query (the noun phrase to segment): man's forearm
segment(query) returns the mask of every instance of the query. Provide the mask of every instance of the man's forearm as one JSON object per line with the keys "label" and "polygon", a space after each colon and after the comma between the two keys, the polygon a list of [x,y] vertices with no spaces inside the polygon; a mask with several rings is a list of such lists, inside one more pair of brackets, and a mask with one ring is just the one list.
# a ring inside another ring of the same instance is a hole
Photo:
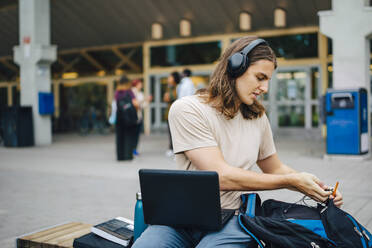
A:
{"label": "man's forearm", "polygon": [[219,174],[220,186],[220,190],[253,191],[280,189],[284,188],[296,190],[309,196],[312,198],[322,202],[326,200],[330,194],[322,189],[322,182],[314,175],[304,172],[299,173],[282,164],[275,154],[264,160],[258,161],[258,165],[264,173],[259,173],[228,165],[217,147],[208,147],[185,151],[186,155],[199,170],[208,170],[215,171]]}
{"label": "man's forearm", "polygon": [[297,173],[297,171],[288,166],[284,164],[282,164],[278,169],[274,170],[271,174],[283,175],[293,173]]}
{"label": "man's forearm", "polygon": [[288,173],[268,174],[264,173],[260,173],[249,171],[239,168],[228,166],[218,172],[220,180],[220,186],[221,190],[235,190],[250,191],[269,190],[285,188],[293,188],[293,176]]}

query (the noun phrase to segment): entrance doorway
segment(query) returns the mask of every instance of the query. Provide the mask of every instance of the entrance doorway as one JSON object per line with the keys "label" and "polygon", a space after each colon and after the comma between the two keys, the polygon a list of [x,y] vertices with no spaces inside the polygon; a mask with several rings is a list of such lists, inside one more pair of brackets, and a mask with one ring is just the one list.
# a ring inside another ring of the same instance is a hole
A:
{"label": "entrance doorway", "polygon": [[[309,130],[315,130],[320,133],[318,129],[320,127],[319,118],[318,99],[321,94],[321,90],[319,70],[318,66],[301,66],[299,67],[284,67],[278,68],[274,74],[269,86],[269,93],[263,96],[263,104],[265,105],[273,130],[291,130],[293,129],[303,131],[304,129]],[[165,130],[167,127],[166,123],[167,103],[163,101],[163,96],[167,88],[167,78],[169,74],[158,74],[150,76],[150,93],[153,97],[153,101],[150,105],[150,111],[151,127],[152,131],[159,130]],[[195,71],[192,78],[197,87],[199,82],[209,83],[211,71]]]}
{"label": "entrance doorway", "polygon": [[[150,104],[150,113],[151,127],[152,131],[159,130],[166,130],[167,126],[167,121],[168,103],[163,101],[163,97],[167,89],[167,81],[168,75],[172,72],[165,74],[158,74],[150,76],[150,83],[149,87],[150,93],[153,97],[153,101]],[[211,72],[209,71],[193,71],[191,78],[194,84],[196,89],[199,89],[204,87],[208,84]]]}
{"label": "entrance doorway", "polygon": [[308,130],[318,128],[319,124],[319,116],[318,101],[321,91],[319,76],[319,68],[317,67],[297,67],[279,68],[273,76],[268,95],[264,97],[264,103],[267,107],[270,120],[273,129],[304,128]]}

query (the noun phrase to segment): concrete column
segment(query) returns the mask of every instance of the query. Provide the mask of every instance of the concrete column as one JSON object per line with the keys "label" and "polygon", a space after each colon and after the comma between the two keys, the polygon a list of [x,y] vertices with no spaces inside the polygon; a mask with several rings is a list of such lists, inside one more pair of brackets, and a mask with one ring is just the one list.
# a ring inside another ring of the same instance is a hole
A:
{"label": "concrete column", "polygon": [[227,37],[223,37],[221,40],[221,51],[220,55],[222,55],[224,53],[231,43],[231,38]]}
{"label": "concrete column", "polygon": [[55,107],[54,116],[55,118],[59,118],[60,116],[60,86],[60,82],[55,82],[51,85],[53,86],[54,98],[54,109]]}
{"label": "concrete column", "polygon": [[[332,0],[332,11],[320,11],[318,14],[320,18],[320,32],[332,38],[333,46],[333,88],[338,89],[343,89],[363,87],[367,89],[368,95],[368,114],[370,111],[370,77],[369,73],[370,57],[370,44],[368,39],[372,34],[372,7],[368,6],[368,0]],[[369,152],[371,154],[370,138],[368,140]],[[368,123],[372,122],[369,116]],[[372,133],[369,127],[369,136]]]}
{"label": "concrete column", "polygon": [[[144,91],[144,95],[146,96],[150,95],[150,77],[149,73],[150,65],[150,47],[146,41],[143,45],[143,73]],[[151,129],[150,108],[150,103],[148,106],[144,108],[144,133],[149,136]]]}
{"label": "concrete column", "polygon": [[20,65],[21,104],[22,105],[31,105],[33,109],[34,135],[36,145],[48,145],[52,143],[51,116],[42,116],[39,114],[38,97],[38,92],[51,92],[51,79],[50,66],[52,62],[56,60],[56,46],[50,46],[50,4],[49,0],[19,0],[19,17],[20,39],[20,45],[14,48],[14,61]]}
{"label": "concrete column", "polygon": [[112,110],[111,106],[114,98],[114,91],[115,93],[114,84],[114,80],[116,79],[113,79],[109,80],[106,87],[107,87],[107,104],[108,106],[106,114],[108,118],[109,117]]}
{"label": "concrete column", "polygon": [[312,77],[311,73],[311,69],[309,67],[305,69],[305,72],[307,76],[306,81],[306,85],[309,87],[305,87],[305,100],[304,104],[305,118],[305,129],[310,130],[312,127],[312,119],[311,106],[312,108],[311,101],[311,93],[310,89],[311,85],[311,77]]}
{"label": "concrete column", "polygon": [[269,93],[268,91],[269,97],[269,106],[268,104],[269,110],[269,118],[271,126],[272,129],[275,134],[279,127],[278,112],[278,107],[276,101],[276,95],[278,82],[277,73],[278,73],[277,70],[275,70],[273,75],[272,76],[271,83],[269,83]]}
{"label": "concrete column", "polygon": [[12,106],[13,105],[13,101],[12,88],[13,85],[11,84],[10,83],[7,87],[7,93],[8,99],[7,97],[8,103],[7,101],[8,106]]}
{"label": "concrete column", "polygon": [[[328,44],[327,37],[320,32],[318,32],[318,54],[320,61],[320,79],[321,85],[319,85],[319,94],[324,95],[329,85],[328,74],[328,60],[327,62],[328,54]],[[321,134],[324,139],[326,136],[326,123],[321,123]]]}
{"label": "concrete column", "polygon": [[370,53],[369,41],[367,38],[372,32],[372,7],[366,7],[366,0],[332,0],[333,11],[321,11],[318,13],[320,17],[320,32],[332,38],[333,46],[333,87],[337,89],[353,88],[360,87],[370,88],[369,84],[370,76],[369,77]]}
{"label": "concrete column", "polygon": [[321,83],[319,91],[322,95],[325,94],[327,89],[329,85],[328,78],[328,65],[327,61],[328,53],[328,44],[327,37],[321,33],[319,31],[318,33],[318,56],[320,60],[320,75]]}

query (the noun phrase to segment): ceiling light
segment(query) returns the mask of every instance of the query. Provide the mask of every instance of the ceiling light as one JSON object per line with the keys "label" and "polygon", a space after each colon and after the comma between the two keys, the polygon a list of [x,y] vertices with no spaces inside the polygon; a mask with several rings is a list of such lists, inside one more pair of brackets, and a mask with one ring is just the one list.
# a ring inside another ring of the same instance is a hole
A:
{"label": "ceiling light", "polygon": [[241,12],[239,16],[239,26],[240,30],[245,31],[247,31],[251,29],[251,15],[249,13],[245,12]]}
{"label": "ceiling light", "polygon": [[78,77],[78,73],[76,72],[65,72],[67,73],[63,73],[62,78],[65,79],[74,79]]}
{"label": "ceiling light", "polygon": [[97,75],[100,76],[105,76],[106,74],[107,73],[103,70],[101,70],[97,72]]}
{"label": "ceiling light", "polygon": [[274,26],[277,27],[285,27],[286,25],[286,14],[285,10],[278,8],[274,10]]}
{"label": "ceiling light", "polygon": [[191,35],[191,24],[189,20],[183,19],[180,22],[180,36],[182,36],[186,37]]}
{"label": "ceiling light", "polygon": [[121,69],[116,69],[115,71],[115,75],[121,75],[125,72]]}
{"label": "ceiling light", "polygon": [[163,26],[159,23],[154,23],[152,24],[151,33],[152,39],[162,39],[163,37]]}

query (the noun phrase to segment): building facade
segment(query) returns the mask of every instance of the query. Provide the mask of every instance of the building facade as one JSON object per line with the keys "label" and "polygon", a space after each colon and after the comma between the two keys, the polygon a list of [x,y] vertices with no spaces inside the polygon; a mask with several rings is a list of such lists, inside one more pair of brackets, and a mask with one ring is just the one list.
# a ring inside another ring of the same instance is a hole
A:
{"label": "building facade", "polygon": [[[152,94],[153,100],[145,110],[145,133],[166,129],[166,111],[167,105],[163,100],[163,95],[166,89],[166,78],[173,71],[181,71],[185,68],[192,69],[194,82],[197,88],[206,86],[213,71],[216,61],[229,44],[240,37],[250,35],[266,39],[274,49],[278,57],[278,67],[270,83],[269,93],[262,98],[274,132],[286,131],[321,135],[322,123],[319,114],[319,97],[325,93],[327,88],[332,88],[332,40],[323,35],[319,29],[317,11],[331,9],[331,1],[308,1],[309,6],[301,6],[295,1],[288,0],[278,5],[268,0],[264,1],[267,5],[254,1],[250,4],[236,1],[229,7],[217,0],[214,4],[220,14],[220,19],[212,13],[204,17],[198,8],[208,9],[200,1],[188,0],[189,5],[185,6],[178,2],[166,7],[166,1],[160,1],[154,10],[154,16],[136,16],[141,19],[135,26],[125,27],[128,38],[112,37],[118,30],[107,31],[108,41],[99,40],[92,34],[92,42],[83,41],[83,38],[74,40],[69,37],[65,41],[60,38],[60,33],[53,32],[53,27],[66,28],[66,34],[78,37],[77,27],[59,24],[60,18],[72,2],[63,3],[51,0],[51,10],[52,34],[52,43],[61,44],[56,61],[51,70],[55,109],[53,120],[53,131],[58,132],[79,130],[89,120],[91,124],[106,123],[114,93],[116,82],[124,73],[133,79],[140,78],[145,82],[145,95]],[[14,62],[12,56],[2,51],[3,56],[0,55],[0,106],[12,106],[20,104],[19,68]],[[84,8],[74,4],[75,12],[66,18],[81,22],[82,34],[89,35],[92,29],[87,20],[97,18],[100,13],[83,15]],[[113,15],[115,7],[111,5],[100,14],[107,16],[100,26],[119,25],[131,20],[132,15],[123,9],[122,21]],[[10,4],[0,9],[0,17],[18,11],[17,7]],[[178,7],[179,17],[175,17],[161,9]],[[143,36],[138,38],[138,28],[144,26]],[[140,1],[132,9],[137,9],[148,2]],[[95,0],[93,4],[101,6],[102,2]],[[83,7],[87,3],[83,0],[78,0]],[[370,65],[370,75],[372,75],[372,65]],[[98,24],[94,29],[101,30]],[[263,18],[258,12],[267,17]]]}

